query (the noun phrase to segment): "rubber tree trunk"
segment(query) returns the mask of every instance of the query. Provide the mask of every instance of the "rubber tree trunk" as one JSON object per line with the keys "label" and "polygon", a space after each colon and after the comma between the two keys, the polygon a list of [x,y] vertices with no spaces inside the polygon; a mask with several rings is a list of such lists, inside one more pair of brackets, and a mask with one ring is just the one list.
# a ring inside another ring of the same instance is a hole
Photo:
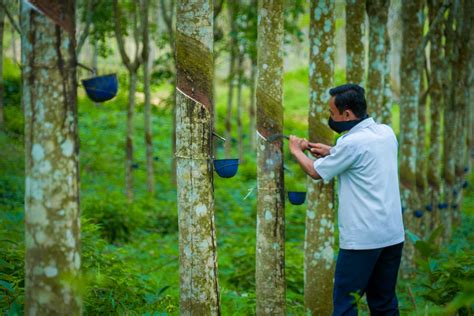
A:
{"label": "rubber tree trunk", "polygon": [[258,19],[257,59],[258,71],[256,96],[257,108],[257,183],[258,187],[256,253],[256,315],[285,315],[285,235],[283,157],[282,139],[270,143],[265,140],[270,135],[283,132],[283,38],[284,34],[283,25],[283,0],[277,0],[273,1],[263,0],[258,2]]}
{"label": "rubber tree trunk", "polygon": [[452,227],[451,205],[453,204],[453,195],[455,180],[455,155],[452,154],[455,152],[455,142],[447,140],[453,140],[455,136],[455,129],[454,125],[455,119],[454,86],[453,84],[455,77],[453,69],[454,61],[454,45],[456,38],[453,27],[454,15],[453,9],[451,8],[444,26],[445,36],[445,52],[446,60],[443,70],[444,74],[443,79],[445,108],[443,115],[443,120],[444,124],[443,133],[444,142],[443,151],[443,203],[445,207],[441,213],[441,221],[444,228],[442,241],[446,242],[451,239]]}
{"label": "rubber tree trunk", "polygon": [[[81,315],[81,300],[73,284],[77,284],[81,266],[80,247],[79,187],[79,147],[77,125],[76,64],[74,33],[68,33],[50,20],[27,5],[23,4],[21,13],[22,19],[22,100],[25,110],[25,244],[25,315]],[[60,7],[65,16],[74,20],[74,1],[64,1]]]}
{"label": "rubber tree trunk", "polygon": [[[92,46],[92,68],[97,75],[98,71],[98,44],[99,43],[95,42],[91,45],[88,46]],[[94,101],[94,105],[97,106],[100,104],[95,102]]]}
{"label": "rubber tree trunk", "polygon": [[391,61],[391,46],[390,37],[388,31],[385,34],[385,54],[384,59],[385,63],[384,67],[383,90],[383,98],[381,116],[380,120],[383,124],[392,125],[392,106],[393,102],[392,93],[392,84]]}
{"label": "rubber tree trunk", "polygon": [[176,111],[176,153],[177,167],[176,176],[177,180],[180,258],[180,310],[182,315],[220,315],[219,294],[217,272],[217,260],[216,237],[214,218],[214,206],[212,152],[213,70],[213,4],[211,0],[177,1],[176,50],[177,66]]}
{"label": "rubber tree trunk", "polygon": [[[468,148],[467,155],[467,162],[464,170],[465,174],[469,174],[472,170],[474,155],[474,111],[471,106],[468,110],[469,112],[466,118],[467,124],[466,122],[466,127],[468,132],[467,143]],[[471,54],[469,68],[470,66],[469,90],[469,104],[474,104],[474,54]],[[471,36],[470,43],[471,50],[474,50],[474,38]],[[473,186],[473,183],[469,184]]]}
{"label": "rubber tree trunk", "polygon": [[144,139],[145,137],[146,154],[147,186],[147,190],[150,194],[154,192],[154,181],[153,150],[152,121],[151,100],[150,83],[151,79],[150,68],[150,54],[149,31],[149,23],[148,19],[149,5],[149,0],[143,0],[141,3],[141,15],[143,36],[142,37],[143,49],[142,53],[143,65],[144,87],[144,124],[145,132]]}
{"label": "rubber tree trunk", "polygon": [[249,129],[250,149],[255,150],[256,148],[256,137],[255,139],[256,124],[255,119],[256,121],[256,90],[257,68],[257,61],[251,58],[251,69],[250,88],[250,92],[249,115]]}
{"label": "rubber tree trunk", "polygon": [[133,122],[135,107],[135,96],[138,70],[141,63],[141,57],[138,52],[138,38],[137,15],[135,8],[133,20],[134,26],[134,32],[132,32],[134,36],[136,47],[136,54],[132,62],[126,52],[124,39],[120,25],[121,11],[117,0],[113,0],[114,16],[114,28],[115,36],[119,50],[120,56],[129,73],[129,90],[127,110],[127,126],[125,144],[125,179],[126,195],[129,201],[133,201],[133,190],[134,146],[133,142],[134,128]]}
{"label": "rubber tree trunk", "polygon": [[390,48],[385,45],[388,37],[387,26],[389,1],[383,0],[366,0],[366,7],[369,23],[368,65],[367,88],[367,98],[368,106],[371,110],[372,117],[378,122],[382,122],[383,113],[385,108],[384,97],[385,82],[387,65],[387,58],[386,51]]}
{"label": "rubber tree trunk", "polygon": [[463,197],[463,186],[465,179],[464,169],[467,163],[467,142],[467,127],[465,119],[468,115],[469,85],[470,67],[469,69],[470,56],[472,53],[472,46],[469,46],[472,41],[473,17],[474,4],[468,0],[458,0],[457,15],[457,21],[459,21],[456,31],[457,35],[455,45],[457,46],[456,59],[454,67],[455,81],[455,99],[456,119],[455,126],[456,130],[455,143],[455,184],[453,193],[452,216],[452,221],[454,226],[459,226],[461,223],[461,208]]}
{"label": "rubber tree trunk", "polygon": [[4,28],[5,22],[5,11],[3,5],[4,5],[3,1],[5,0],[0,0],[0,131],[2,131],[4,127],[4,91],[3,68],[3,53],[4,49],[3,46]]}
{"label": "rubber tree trunk", "polygon": [[237,60],[237,73],[238,81],[237,79],[238,84],[237,89],[237,98],[236,102],[237,108],[237,115],[236,119],[238,136],[238,147],[239,157],[241,164],[243,161],[243,139],[242,116],[242,111],[243,107],[242,100],[243,76],[244,75],[243,60],[244,57],[243,52],[239,52]]}
{"label": "rubber tree trunk", "polygon": [[420,88],[419,86],[420,96],[418,108],[418,121],[417,144],[416,176],[416,185],[418,197],[419,198],[418,213],[421,218],[422,219],[417,221],[418,226],[417,231],[419,232],[420,236],[424,238],[427,232],[426,229],[429,222],[429,215],[426,211],[428,200],[427,192],[428,188],[427,175],[427,167],[426,136],[426,85],[424,82],[424,71],[421,71],[420,76]]}
{"label": "rubber tree trunk", "polygon": [[[429,108],[430,122],[430,143],[428,157],[429,162],[427,171],[428,185],[428,193],[429,205],[432,211],[430,218],[430,229],[432,230],[440,225],[440,211],[438,207],[440,202],[441,186],[441,158],[442,140],[441,136],[442,126],[442,115],[444,104],[442,89],[443,65],[445,59],[442,40],[442,24],[440,23],[433,28],[430,44],[430,57],[429,62],[431,71],[430,76],[430,87],[429,94],[430,104]],[[442,4],[442,0],[428,0],[429,19],[431,24]]]}
{"label": "rubber tree trunk", "polygon": [[[399,157],[400,167],[400,190],[404,215],[404,222],[405,228],[415,232],[419,220],[415,215],[415,211],[419,206],[416,187],[417,132],[418,128],[418,110],[420,77],[420,73],[417,61],[418,46],[422,38],[422,28],[423,4],[421,0],[414,1],[403,1],[402,6],[403,36],[401,63],[401,91],[400,114],[400,153]],[[414,272],[414,247],[412,242],[406,242],[404,249],[404,257],[402,261],[402,275],[406,276]]]}
{"label": "rubber tree trunk", "polygon": [[137,71],[129,71],[129,91],[127,109],[127,128],[126,133],[125,154],[125,166],[126,194],[129,201],[132,201],[134,196],[133,192],[134,180],[133,176],[134,156],[134,145],[133,141],[134,131],[134,123],[133,125],[135,106],[135,98],[137,78]]}
{"label": "rubber tree trunk", "polygon": [[235,77],[237,58],[237,46],[236,41],[237,25],[236,21],[237,17],[237,1],[233,1],[228,4],[229,17],[231,29],[230,49],[229,66],[229,71],[227,79],[228,81],[228,88],[227,107],[225,121],[225,137],[227,141],[224,144],[225,157],[230,159],[232,148],[232,142],[231,138],[232,128],[232,111],[234,100]]}
{"label": "rubber tree trunk", "polygon": [[[308,205],[306,216],[304,254],[304,299],[306,312],[310,315],[330,315],[332,311],[332,301],[334,266],[334,181],[326,182],[308,177],[307,201]],[[335,32],[334,1],[330,0],[323,1],[312,1],[310,9],[310,26],[309,35],[310,44],[309,79],[310,91],[308,124],[310,141],[323,143],[331,145],[334,139],[334,134],[327,124],[327,106],[330,96],[327,91],[333,86],[333,81],[335,62],[334,58],[335,46],[334,36]]]}
{"label": "rubber tree trunk", "polygon": [[365,49],[364,45],[365,41],[365,0],[346,0],[346,81],[349,83],[355,83],[364,86],[365,82]]}

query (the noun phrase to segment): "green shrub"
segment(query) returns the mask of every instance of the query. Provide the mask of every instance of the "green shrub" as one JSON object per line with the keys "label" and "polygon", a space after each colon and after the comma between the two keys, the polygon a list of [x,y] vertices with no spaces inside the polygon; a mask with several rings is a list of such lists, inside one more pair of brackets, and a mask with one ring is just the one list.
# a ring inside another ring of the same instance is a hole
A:
{"label": "green shrub", "polygon": [[425,240],[421,240],[417,236],[410,232],[409,235],[415,243],[415,248],[419,251],[418,262],[418,273],[421,279],[421,284],[422,288],[421,295],[424,299],[440,307],[437,311],[442,314],[472,315],[472,306],[474,302],[474,250],[472,244],[473,237],[472,230],[473,219],[466,216],[463,220],[463,226],[457,230],[449,247],[439,247],[435,241],[438,235],[442,233],[443,227],[438,228]]}
{"label": "green shrub", "polygon": [[102,236],[112,243],[121,242],[126,242],[130,240],[131,236],[137,229],[143,225],[146,219],[141,209],[133,204],[130,204],[123,193],[119,192],[120,193],[107,193],[100,196],[95,196],[84,200],[82,207],[84,216],[91,219],[93,223],[98,224],[101,228],[101,232]]}

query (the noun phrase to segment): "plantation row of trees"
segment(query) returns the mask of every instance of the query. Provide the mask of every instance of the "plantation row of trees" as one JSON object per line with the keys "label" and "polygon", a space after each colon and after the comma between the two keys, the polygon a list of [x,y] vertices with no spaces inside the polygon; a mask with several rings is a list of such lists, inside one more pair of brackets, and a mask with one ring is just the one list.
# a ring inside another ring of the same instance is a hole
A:
{"label": "plantation row of trees", "polygon": [[[229,59],[225,154],[231,156],[232,121],[236,122],[240,157],[243,151],[243,84],[251,88],[248,112],[251,146],[257,155],[256,298],[257,314],[285,314],[285,223],[283,157],[283,141],[267,142],[268,136],[283,132],[283,97],[284,45],[288,34],[300,39],[307,33],[309,45],[309,81],[308,137],[310,141],[332,144],[335,136],[326,124],[327,90],[334,85],[336,44],[335,3],[329,0],[309,1],[310,22],[307,32],[300,31],[296,18],[307,9],[303,1],[215,1],[207,0],[185,1],[117,1],[84,0],[15,2],[4,0],[0,3],[0,35],[6,18],[13,31],[21,35],[22,101],[25,119],[25,238],[26,250],[25,283],[25,312],[33,314],[78,314],[82,311],[79,293],[69,280],[78,279],[81,265],[80,244],[79,151],[77,103],[78,57],[88,40],[93,48],[93,68],[98,69],[98,56],[110,54],[110,41],[114,41],[120,58],[128,73],[127,132],[125,136],[125,192],[130,202],[134,199],[134,120],[137,82],[144,81],[144,113],[148,192],[155,189],[151,124],[151,86],[171,80],[174,90],[171,102],[175,117],[173,136],[176,174],[180,247],[180,309],[182,314],[220,314],[216,232],[214,217],[213,171],[215,119],[215,61],[223,55]],[[424,237],[441,225],[444,229],[437,243],[449,241],[452,230],[461,220],[460,209],[467,172],[471,170],[473,143],[472,107],[474,62],[472,29],[474,16],[473,2],[468,0],[401,1],[398,13],[402,23],[399,111],[400,179],[405,226],[412,233]],[[391,44],[387,24],[390,2],[378,0],[346,1],[346,81],[362,84],[366,88],[370,114],[378,121],[392,125],[393,96],[391,92],[390,53]],[[335,194],[334,183],[307,179],[308,197],[305,238],[305,306],[313,315],[330,314],[332,307],[332,277],[334,268]],[[414,246],[408,242],[401,272],[408,277],[415,269]],[[3,90],[0,83],[0,126],[4,124],[2,101]],[[237,100],[234,121],[234,92]],[[153,65],[157,61],[170,66]]]}

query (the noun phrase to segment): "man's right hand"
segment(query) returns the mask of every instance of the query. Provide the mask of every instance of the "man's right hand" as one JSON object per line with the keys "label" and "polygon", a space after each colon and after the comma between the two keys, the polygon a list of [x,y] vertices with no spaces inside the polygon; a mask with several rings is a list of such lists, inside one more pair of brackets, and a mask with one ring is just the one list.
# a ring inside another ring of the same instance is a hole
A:
{"label": "man's right hand", "polygon": [[309,142],[308,145],[309,149],[311,153],[314,157],[319,158],[324,157],[330,154],[330,150],[332,147],[328,145],[320,143],[313,143]]}

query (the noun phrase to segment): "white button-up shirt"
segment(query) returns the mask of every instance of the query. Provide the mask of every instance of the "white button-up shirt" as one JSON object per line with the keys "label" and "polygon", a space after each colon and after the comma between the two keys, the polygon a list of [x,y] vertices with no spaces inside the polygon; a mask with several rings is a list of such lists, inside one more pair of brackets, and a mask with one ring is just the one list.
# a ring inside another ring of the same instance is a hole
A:
{"label": "white button-up shirt", "polygon": [[398,178],[398,163],[397,159],[398,143],[395,134],[389,126],[382,124],[378,124],[371,118],[367,118],[355,126],[347,133],[339,138],[327,157],[317,159],[314,163],[314,167],[318,174],[326,181],[338,176],[338,190],[339,198],[338,221],[340,244],[340,249],[371,249],[380,248],[396,244],[404,241],[404,234]]}

